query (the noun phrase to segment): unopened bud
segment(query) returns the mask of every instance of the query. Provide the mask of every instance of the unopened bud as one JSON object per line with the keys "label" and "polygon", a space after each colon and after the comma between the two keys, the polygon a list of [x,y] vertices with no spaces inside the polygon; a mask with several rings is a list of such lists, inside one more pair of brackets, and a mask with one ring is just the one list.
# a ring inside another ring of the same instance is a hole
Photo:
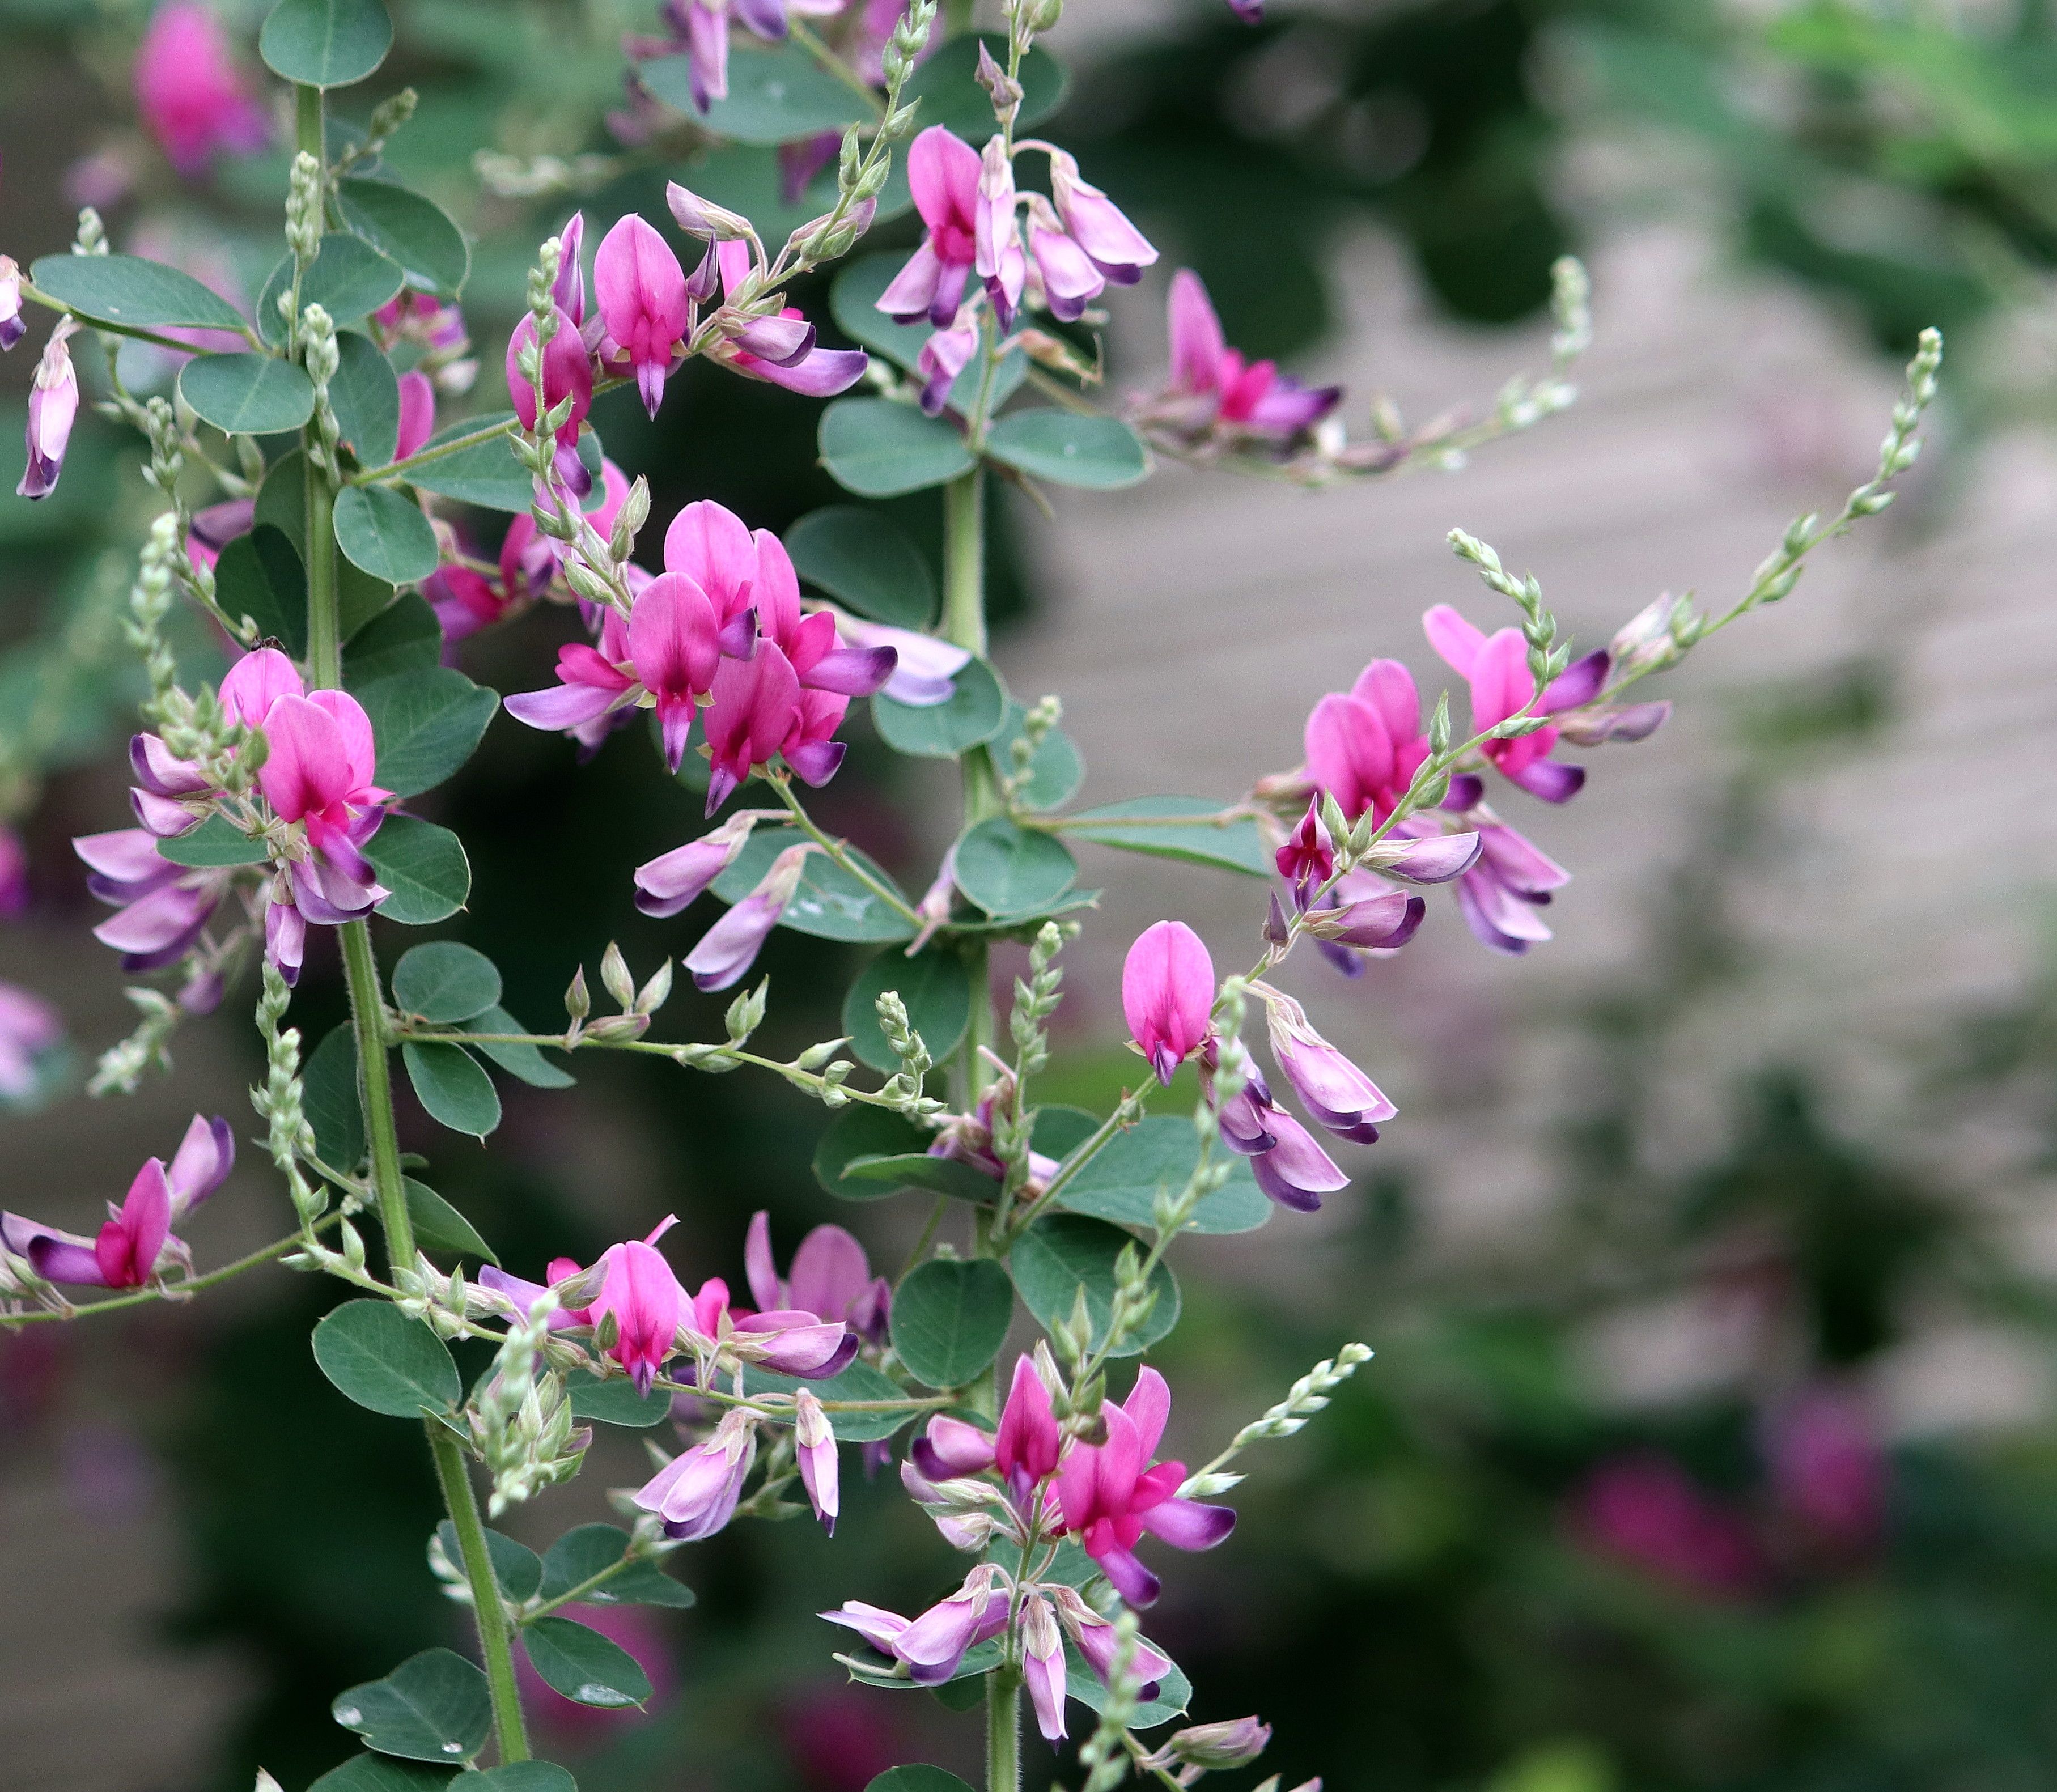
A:
{"label": "unopened bud", "polygon": [[618,945],[611,940],[603,956],[601,975],[603,986],[623,1011],[632,1011],[636,993],[634,983]]}
{"label": "unopened bud", "polygon": [[667,203],[679,227],[687,234],[703,241],[751,240],[755,233],[747,219],[696,193],[674,181],[667,186]]}
{"label": "unopened bud", "polygon": [[582,966],[576,971],[565,995],[565,1006],[569,1016],[574,1021],[582,1021],[590,1014],[592,1003]]}

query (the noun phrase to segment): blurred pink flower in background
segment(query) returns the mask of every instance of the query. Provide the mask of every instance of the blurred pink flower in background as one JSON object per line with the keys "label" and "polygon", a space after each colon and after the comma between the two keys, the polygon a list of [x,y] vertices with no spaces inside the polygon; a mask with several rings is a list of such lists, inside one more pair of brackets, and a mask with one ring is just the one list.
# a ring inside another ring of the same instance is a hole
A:
{"label": "blurred pink flower in background", "polygon": [[1597,1466],[1572,1496],[1568,1518],[1574,1533],[1589,1551],[1639,1567],[1686,1591],[1710,1598],[1731,1600],[1746,1597],[1760,1587],[1764,1565],[1756,1541],[1742,1517],[1708,1493],[1674,1458],[1652,1450],[1616,1455]]}
{"label": "blurred pink flower in background", "polygon": [[1809,1389],[1770,1414],[1763,1428],[1762,1446],[1773,1492],[1782,1513],[1796,1521],[1806,1540],[1844,1556],[1865,1555],[1878,1546],[1885,1529],[1891,1469],[1865,1401],[1850,1390],[1824,1384]]}
{"label": "blurred pink flower in background", "polygon": [[190,179],[204,173],[217,151],[248,155],[265,147],[271,136],[269,121],[262,108],[251,97],[218,18],[196,0],[170,0],[155,12],[138,49],[133,70],[135,94],[143,120],[180,174]]}
{"label": "blurred pink flower in background", "polygon": [[883,1703],[852,1685],[821,1682],[798,1691],[781,1703],[776,1713],[777,1732],[799,1776],[811,1792],[862,1792],[874,1778],[903,1758],[904,1743]]}

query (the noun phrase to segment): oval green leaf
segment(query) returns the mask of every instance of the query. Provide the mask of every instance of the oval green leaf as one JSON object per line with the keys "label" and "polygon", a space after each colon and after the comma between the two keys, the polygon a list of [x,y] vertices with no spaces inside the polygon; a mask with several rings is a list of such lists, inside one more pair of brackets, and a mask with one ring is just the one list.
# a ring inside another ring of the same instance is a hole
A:
{"label": "oval green leaf", "polygon": [[935,1062],[945,1062],[956,1050],[969,1022],[972,983],[961,955],[947,947],[932,947],[910,959],[903,952],[888,951],[874,959],[860,975],[844,998],[842,1023],[856,1057],[870,1067],[889,1074],[898,1069],[898,1060],[880,1027],[875,1005],[878,996],[889,989],[897,991]]}
{"label": "oval green leaf", "polygon": [[294,364],[266,355],[252,354],[200,354],[187,362],[178,375],[179,395],[199,417],[227,433],[255,435],[280,433],[297,429],[313,414],[314,390],[305,371]]}
{"label": "oval green leaf", "polygon": [[910,756],[950,758],[995,738],[1005,725],[1009,701],[997,674],[987,661],[974,658],[954,675],[954,693],[946,703],[926,706],[910,706],[880,694],[872,698],[872,718],[881,737],[896,750]]}
{"label": "oval green leaf", "polygon": [[461,294],[470,270],[470,250],[458,224],[434,201],[390,180],[352,176],[342,179],[337,184],[337,208],[344,224],[410,277],[417,285],[448,298]]}
{"label": "oval green leaf", "polygon": [[371,722],[379,751],[376,774],[378,783],[402,796],[416,795],[450,778],[469,759],[498,706],[497,696],[451,668],[439,667],[378,680],[359,692],[360,699]]}
{"label": "oval green leaf", "polygon": [[987,437],[986,451],[990,457],[1029,475],[1056,483],[1089,489],[1114,490],[1135,485],[1147,477],[1151,465],[1141,439],[1131,426],[1119,418],[1083,414],[1053,407],[1016,411],[997,419]]}
{"label": "oval green leaf", "polygon": [[738,42],[727,63],[727,93],[701,113],[693,97],[691,58],[682,55],[646,60],[636,69],[639,81],[655,97],[719,136],[746,144],[773,145],[842,129],[873,117],[865,101],[795,44],[755,50]]}
{"label": "oval green leaf", "polygon": [[920,1189],[981,1205],[992,1204],[1001,1192],[999,1180],[973,1166],[955,1159],[924,1153],[853,1157],[842,1166],[842,1176],[847,1182],[874,1181],[889,1191],[910,1188]]}
{"label": "oval green leaf", "polygon": [[968,1784],[953,1773],[931,1765],[918,1763],[895,1766],[876,1776],[866,1787],[865,1792],[973,1792]]}
{"label": "oval green leaf", "polygon": [[338,334],[339,367],[330,383],[330,394],[342,441],[350,447],[361,465],[372,467],[389,464],[394,454],[399,420],[399,394],[396,375],[385,354],[367,335],[347,330]]}
{"label": "oval green leaf", "polygon": [[359,1755],[324,1774],[312,1782],[308,1792],[442,1792],[451,1778],[451,1770],[368,1753]]}
{"label": "oval green leaf", "polygon": [[378,912],[405,925],[428,925],[447,918],[464,907],[470,889],[470,868],[460,839],[452,831],[414,816],[390,816],[363,849],[380,883],[391,892]]}
{"label": "oval green leaf", "polygon": [[[481,1039],[475,1048],[516,1078],[537,1088],[561,1088],[574,1086],[577,1078],[543,1055],[537,1046],[522,1041]],[[531,1032],[504,1008],[495,1004],[464,1023],[466,1031],[482,1034],[517,1034]]]}
{"label": "oval green leaf", "polygon": [[375,1412],[398,1418],[416,1418],[423,1412],[446,1413],[456,1406],[462,1391],[458,1369],[447,1347],[424,1322],[408,1317],[385,1299],[353,1299],[334,1309],[317,1324],[312,1335],[312,1350],[324,1375],[348,1399]]}
{"label": "oval green leaf", "polygon": [[307,644],[307,591],[304,572],[296,547],[281,529],[269,522],[260,522],[248,532],[230,540],[219,555],[215,568],[216,599],[225,614],[238,620],[247,619],[258,625],[261,637],[279,640],[294,659],[304,659]]}
{"label": "oval green leaf", "polygon": [[1024,829],[1005,817],[992,817],[969,829],[956,845],[953,864],[956,885],[976,904],[996,917],[1017,916],[1044,910],[1071,888],[1076,876],[1076,864],[1062,842],[1048,833]]}
{"label": "oval green leaf", "polygon": [[497,1256],[462,1212],[435,1191],[411,1177],[402,1180],[410,1222],[417,1244],[426,1250],[498,1264]]}
{"label": "oval green leaf", "polygon": [[479,1772],[468,1778],[463,1792],[578,1792],[575,1778],[569,1770],[556,1763],[533,1759],[506,1763]]}
{"label": "oval green leaf", "polygon": [[268,856],[263,842],[245,835],[224,816],[217,813],[185,834],[157,841],[158,856],[175,864],[197,868],[216,868],[262,864]]}
{"label": "oval green leaf", "polygon": [[501,1120],[501,1103],[489,1075],[466,1050],[446,1042],[408,1040],[402,1046],[402,1059],[411,1085],[424,1107],[442,1125],[482,1139],[497,1128]]}
{"label": "oval green leaf", "polygon": [[232,305],[188,275],[164,264],[127,255],[77,255],[65,254],[38,258],[30,269],[33,283],[48,296],[93,321],[141,328],[192,326],[226,330],[242,335],[248,322]]}
{"label": "oval green leaf", "polygon": [[287,81],[323,88],[346,85],[363,80],[379,68],[393,42],[393,26],[382,0],[279,0],[261,27],[259,45],[260,57],[272,71]]}
{"label": "oval green leaf", "polygon": [[[1134,1243],[1139,1255],[1144,1247],[1128,1232],[1100,1220],[1064,1212],[1039,1220],[1017,1240],[1009,1252],[1009,1265],[1021,1299],[1047,1331],[1069,1320],[1080,1290],[1084,1289],[1092,1328],[1092,1348],[1100,1350],[1106,1342],[1112,1310],[1116,1262],[1123,1248]],[[1178,1321],[1180,1303],[1178,1285],[1167,1265],[1160,1262],[1149,1281],[1158,1298],[1147,1320],[1110,1355],[1135,1355],[1168,1333]]]}
{"label": "oval green leaf", "polygon": [[418,505],[397,491],[384,486],[349,486],[339,492],[335,500],[334,524],[338,545],[354,565],[391,585],[409,584],[426,578],[436,571],[439,556],[434,529]]}
{"label": "oval green leaf", "polygon": [[444,639],[440,623],[426,601],[411,591],[385,608],[347,638],[342,653],[344,688],[356,694],[385,678],[433,670],[439,665]]}
{"label": "oval green leaf", "polygon": [[911,406],[873,398],[842,398],[830,404],[822,415],[818,441],[823,465],[840,485],[861,496],[882,498],[940,485],[969,470],[974,463],[971,452],[957,429]]}
{"label": "oval green leaf", "polygon": [[[405,282],[402,268],[359,237],[347,231],[331,231],[323,235],[315,260],[302,277],[299,299],[302,308],[319,303],[335,323],[347,323],[380,308],[398,293]],[[257,327],[266,341],[275,346],[283,342],[285,332],[279,299],[291,289],[296,263],[290,253],[275,263],[261,291],[257,307]]]}
{"label": "oval green leaf", "polygon": [[797,520],[787,532],[783,542],[800,576],[856,613],[884,623],[912,630],[925,630],[936,615],[937,587],[928,562],[914,539],[897,523],[878,510],[838,504],[813,511]]}
{"label": "oval green leaf", "polygon": [[625,1650],[599,1632],[566,1618],[547,1616],[533,1620],[523,1628],[522,1636],[530,1662],[540,1676],[557,1691],[579,1703],[603,1709],[644,1705],[652,1695],[652,1684],[641,1667]]}
{"label": "oval green leaf", "polygon": [[960,1260],[934,1258],[918,1265],[901,1283],[894,1295],[890,1323],[893,1346],[911,1374],[930,1387],[945,1389],[963,1387],[982,1371],[997,1356],[1014,1316],[1014,1292],[1005,1271],[991,1257]]}
{"label": "oval green leaf", "polygon": [[358,1085],[356,1048],[351,1026],[347,1020],[334,1027],[303,1061],[303,1111],[315,1134],[317,1153],[329,1168],[347,1175],[355,1172],[365,1155],[366,1142]]}
{"label": "oval green leaf", "polygon": [[1191,863],[1220,867],[1262,877],[1270,877],[1274,868],[1254,817],[1245,815],[1218,820],[1230,805],[1199,797],[1146,796],[1080,812],[1064,818],[1063,830],[1067,837]]}
{"label": "oval green leaf", "polygon": [[[528,512],[533,500],[534,481],[514,456],[511,435],[501,433],[411,469],[405,477],[418,488],[482,508],[513,512]],[[513,413],[507,412],[469,420],[438,431],[420,452],[424,453],[483,429],[513,421]]]}
{"label": "oval green leaf", "polygon": [[813,1155],[811,1167],[818,1183],[830,1194],[854,1201],[874,1201],[894,1193],[894,1185],[845,1174],[847,1165],[858,1159],[925,1154],[933,1134],[890,1110],[854,1103],[837,1113],[825,1130]]}
{"label": "oval green leaf", "polygon": [[[507,1598],[517,1604],[536,1596],[542,1582],[543,1566],[541,1560],[535,1553],[513,1539],[489,1528],[483,1532],[494,1580]],[[436,1533],[447,1560],[454,1564],[462,1562],[461,1545],[454,1523],[446,1518],[438,1524]]]}
{"label": "oval green leaf", "polygon": [[[886,943],[910,939],[916,929],[896,908],[823,853],[814,852],[807,857],[799,884],[779,924],[815,936],[854,942]],[[713,894],[731,904],[747,896],[779,852],[801,838],[794,829],[759,826],[733,863],[714,883]],[[848,848],[854,859],[887,888],[898,890],[892,880],[862,852]]]}
{"label": "oval green leaf", "polygon": [[671,1414],[673,1396],[664,1390],[653,1390],[648,1395],[639,1394],[632,1383],[626,1379],[597,1380],[582,1373],[569,1379],[569,1396],[573,1417],[644,1430],[664,1422]]}
{"label": "oval green leaf", "polygon": [[486,1676],[478,1666],[449,1649],[436,1648],[415,1655],[382,1680],[355,1687],[338,1695],[331,1708],[336,1722],[361,1736],[368,1747],[382,1753],[412,1759],[449,1763],[466,1761],[482,1750],[491,1728],[492,1715]]}
{"label": "oval green leaf", "polygon": [[[545,1600],[560,1598],[621,1563],[630,1541],[628,1534],[612,1524],[593,1523],[579,1526],[561,1537],[544,1555],[541,1593]],[[581,1593],[577,1603],[597,1605],[651,1604],[683,1610],[696,1603],[692,1590],[668,1576],[654,1562],[640,1559],[618,1568],[607,1580]]]}
{"label": "oval green leaf", "polygon": [[455,941],[435,941],[411,947],[397,963],[391,976],[392,998],[404,1012],[432,1023],[450,1024],[471,1019],[497,1003],[502,990],[501,975],[489,958],[471,947]]}
{"label": "oval green leaf", "polygon": [[[1114,1137],[1067,1180],[1057,1194],[1058,1206],[1120,1224],[1145,1227],[1154,1226],[1154,1207],[1160,1192],[1175,1195],[1187,1186],[1199,1161],[1199,1141],[1190,1120],[1177,1114],[1146,1117]],[[1188,1230],[1207,1234],[1235,1233],[1256,1229],[1270,1220],[1274,1205],[1257,1185],[1246,1159],[1230,1156],[1218,1145],[1213,1161],[1227,1161],[1232,1167],[1227,1182],[1201,1200]],[[1038,1118],[1037,1149],[1052,1150],[1044,1139]]]}

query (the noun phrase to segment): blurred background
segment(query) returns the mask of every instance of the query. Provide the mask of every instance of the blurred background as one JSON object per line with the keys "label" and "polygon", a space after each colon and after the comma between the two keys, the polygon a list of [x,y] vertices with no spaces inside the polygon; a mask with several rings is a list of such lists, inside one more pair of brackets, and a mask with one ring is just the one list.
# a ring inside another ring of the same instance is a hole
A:
{"label": "blurred background", "polygon": [[[1053,42],[1075,85],[1052,133],[1166,251],[1199,268],[1234,343],[1422,418],[1541,362],[1548,266],[1575,249],[1590,263],[1599,335],[1578,407],[1456,474],[1310,495],[1173,469],[1116,498],[1064,494],[1054,519],[999,501],[998,659],[1017,694],[1058,694],[1088,761],[1087,801],[1174,790],[1228,799],[1293,765],[1306,711],[1374,655],[1406,658],[1433,690],[1417,618],[1492,603],[1442,544],[1460,524],[1532,572],[1583,648],[1663,591],[1724,604],[1793,516],[1868,473],[1915,331],[1950,340],[1932,441],[1902,500],[1820,557],[1792,599],[1724,636],[1667,682],[1674,722],[1592,762],[1578,802],[1505,806],[1575,880],[1549,911],[1557,938],[1515,961],[1478,949],[1441,900],[1398,959],[1351,983],[1295,965],[1294,990],[1396,1098],[1403,1114],[1320,1215],[1190,1249],[1185,1323],[1159,1353],[1179,1402],[1171,1445],[1201,1458],[1346,1339],[1375,1358],[1331,1412],[1253,1459],[1231,1545],[1180,1562],[1151,1629],[1192,1675],[1199,1715],[1278,1726],[1264,1766],[1336,1792],[1837,1792],[2047,1786],[2057,1777],[2057,20],[2045,0],[1361,0],[1278,6],[1260,28],[1207,0],[1075,0]],[[247,1277],[185,1308],[0,1337],[0,1785],[10,1792],[212,1792],[260,1765],[289,1789],[351,1752],[327,1705],[341,1687],[461,1631],[423,1560],[434,1501],[406,1430],[347,1407],[319,1381],[303,1340],[327,1288]],[[24,912],[0,923],[0,976],[61,1011],[69,1049],[0,1118],[0,1197],[84,1224],[200,1109],[251,1129],[245,1089],[260,1072],[240,993],[139,1095],[83,1094],[92,1058],[133,1023],[66,840],[123,824],[121,746],[139,682],[118,643],[140,528],[154,511],[133,442],[85,417],[58,496],[0,506],[0,788],[29,847]],[[678,1559],[691,1612],[620,1608],[611,1622],[660,1688],[648,1715],[593,1712],[537,1690],[545,1743],[589,1791],[854,1792],[895,1761],[971,1769],[979,1722],[932,1699],[847,1687],[814,1612],[856,1596],[904,1609],[952,1572],[890,1474],[856,1489],[839,1539],[742,1525]],[[582,1061],[576,1090],[511,1087],[490,1153],[434,1133],[439,1185],[517,1266],[581,1254],[672,1212],[698,1274],[736,1272],[743,1222],[769,1207],[781,1252],[834,1218],[890,1272],[914,1228],[833,1202],[807,1160],[823,1116],[779,1088]],[[537,239],[583,205],[656,209],[655,167],[622,141],[623,32],[652,10],[612,0],[393,0],[398,43],[363,98],[420,89],[418,118],[389,152],[477,234],[467,314],[489,395]],[[274,255],[283,151],[183,181],[137,132],[129,63],[148,7],[129,0],[0,0],[0,247],[26,263],[70,239],[77,206],[97,206],[116,244],[181,260],[247,299]],[[626,870],[693,830],[697,802],[634,736],[579,770],[555,738],[502,721],[434,802],[471,850],[475,893],[458,935],[506,971],[509,1007],[549,1026],[574,960],[684,951],[704,919],[635,913]],[[625,393],[595,413],[656,513],[709,496],[773,529],[836,495],[814,463],[812,403],[696,366],[648,425]],[[1161,915],[1233,957],[1261,919],[1253,883],[1104,854],[1044,1098],[1105,1105],[1135,1062],[1118,1050],[1120,956]],[[928,881],[938,831],[918,819],[941,793],[861,737],[820,810],[910,887]],[[795,1046],[834,1031],[848,949],[781,933],[767,949],[774,1028]],[[284,1212],[261,1164],[211,1203],[193,1240],[204,1263],[275,1236]],[[612,1434],[572,1487],[507,1521],[517,1534],[602,1516],[640,1446]],[[564,626],[549,614],[462,649],[472,674],[506,690],[543,682]],[[1148,385],[1162,364],[1161,279],[1113,296],[1112,377]],[[474,152],[557,156],[583,185],[530,199],[493,196]],[[0,477],[11,485],[30,361],[0,363]],[[316,1038],[343,1011],[335,967],[311,961],[301,1024]],[[715,998],[675,999],[667,1025],[691,1038],[718,1025]],[[248,60],[261,6],[220,0]]]}

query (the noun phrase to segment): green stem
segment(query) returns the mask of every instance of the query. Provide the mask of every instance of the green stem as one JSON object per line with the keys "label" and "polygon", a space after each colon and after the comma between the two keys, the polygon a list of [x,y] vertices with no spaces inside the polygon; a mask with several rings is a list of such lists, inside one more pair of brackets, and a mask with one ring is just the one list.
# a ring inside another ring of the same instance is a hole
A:
{"label": "green stem", "polygon": [[312,683],[319,687],[335,687],[342,684],[336,556],[334,532],[334,489],[311,452],[304,456],[305,502],[311,552],[307,568],[309,642],[308,665]]}
{"label": "green stem", "polygon": [[394,1123],[389,1053],[390,1047],[377,966],[367,920],[358,920],[339,928],[359,1065],[359,1092],[371,1150],[373,1188],[386,1239],[389,1262],[394,1272],[413,1267],[416,1255]]}
{"label": "green stem", "polygon": [[323,91],[320,87],[303,84],[295,87],[295,148],[323,160],[325,153]]}
{"label": "green stem", "polygon": [[986,1683],[986,1741],[987,1758],[986,1792],[1020,1792],[1020,1675],[1012,1665],[997,1668],[988,1675]]}
{"label": "green stem", "polygon": [[486,1534],[461,1449],[455,1438],[438,1421],[429,1420],[426,1426],[443,1496],[457,1533],[463,1566],[473,1592],[475,1617],[486,1663],[500,1758],[503,1764],[530,1758],[513,1664],[509,1620],[493,1575]]}
{"label": "green stem", "polygon": [[510,417],[475,429],[380,467],[363,470],[350,477],[347,483],[357,485],[378,485],[398,477],[412,470],[496,439],[519,433],[518,419]]}
{"label": "green stem", "polygon": [[[984,469],[979,465],[945,486],[943,634],[949,641],[983,658],[988,646],[985,597]],[[969,938],[961,947],[973,995],[970,1026],[955,1064],[954,1090],[959,1107],[967,1112],[977,1102],[989,1081],[989,1069],[979,1048],[990,1047],[996,1036],[996,1019],[988,991],[988,949],[984,941]],[[961,758],[964,822],[967,827],[1000,812],[1002,806],[990,754],[981,746],[970,749]]]}

